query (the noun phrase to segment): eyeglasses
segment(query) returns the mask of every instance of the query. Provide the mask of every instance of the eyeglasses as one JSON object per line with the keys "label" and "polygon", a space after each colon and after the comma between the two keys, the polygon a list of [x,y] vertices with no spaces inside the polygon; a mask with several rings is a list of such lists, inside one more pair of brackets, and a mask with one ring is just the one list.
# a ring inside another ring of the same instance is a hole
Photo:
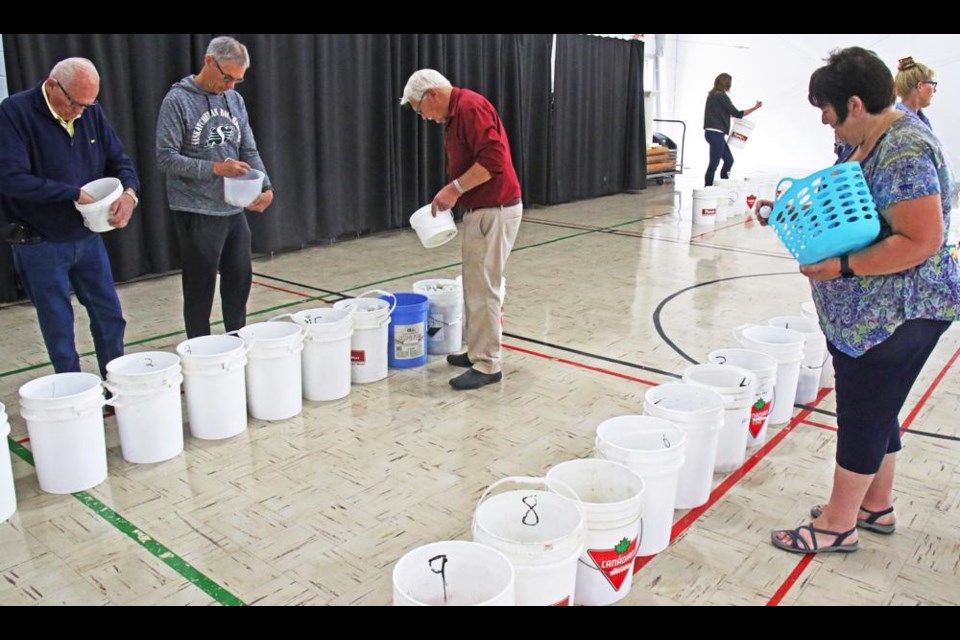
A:
{"label": "eyeglasses", "polygon": [[214,64],[221,74],[225,83],[229,83],[240,84],[244,82],[244,78],[236,78],[224,72],[224,71],[219,64],[216,59],[212,57]]}
{"label": "eyeglasses", "polygon": [[90,108],[98,104],[98,100],[94,100],[93,102],[89,103],[85,103],[74,100],[66,90],[59,80],[54,81],[67,99],[72,107],[77,108]]}
{"label": "eyeglasses", "polygon": [[927,84],[932,86],[935,91],[937,88],[938,82],[936,81],[923,81],[918,84]]}
{"label": "eyeglasses", "polygon": [[422,113],[423,101],[426,94],[429,89],[426,89],[421,95],[418,101],[419,107],[413,109],[415,114],[422,117]]}

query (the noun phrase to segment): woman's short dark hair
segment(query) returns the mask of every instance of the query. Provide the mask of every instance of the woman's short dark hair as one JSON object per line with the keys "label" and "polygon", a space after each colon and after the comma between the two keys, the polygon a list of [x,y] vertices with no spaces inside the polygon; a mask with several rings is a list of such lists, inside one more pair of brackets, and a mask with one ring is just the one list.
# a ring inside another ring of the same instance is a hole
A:
{"label": "woman's short dark hair", "polygon": [[832,106],[837,115],[837,124],[843,124],[848,114],[848,99],[857,95],[863,102],[869,114],[877,114],[895,102],[894,83],[892,73],[883,61],[872,51],[857,46],[831,52],[826,65],[818,69],[811,75],[808,92],[808,100],[814,107]]}

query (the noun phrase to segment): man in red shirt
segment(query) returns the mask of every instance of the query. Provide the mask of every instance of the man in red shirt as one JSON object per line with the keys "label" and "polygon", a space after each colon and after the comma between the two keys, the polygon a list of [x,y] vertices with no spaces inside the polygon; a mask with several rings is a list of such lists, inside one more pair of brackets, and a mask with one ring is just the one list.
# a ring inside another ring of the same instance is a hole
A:
{"label": "man in red shirt", "polygon": [[446,356],[451,365],[470,368],[466,372],[450,380],[451,387],[458,390],[475,389],[502,380],[501,363],[500,288],[503,271],[519,229],[522,213],[520,185],[513,165],[507,134],[496,110],[486,98],[470,90],[455,87],[440,73],[431,69],[422,69],[411,75],[404,89],[400,105],[407,104],[423,119],[446,124],[445,142],[449,182],[435,196],[432,203],[432,212],[451,209],[459,202],[464,211],[462,248],[464,296],[467,316],[467,353]]}

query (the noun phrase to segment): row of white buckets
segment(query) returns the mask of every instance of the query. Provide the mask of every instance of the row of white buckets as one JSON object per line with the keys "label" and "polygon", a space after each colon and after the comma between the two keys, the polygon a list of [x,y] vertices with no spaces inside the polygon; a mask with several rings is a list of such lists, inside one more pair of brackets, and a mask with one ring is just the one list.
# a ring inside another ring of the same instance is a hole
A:
{"label": "row of white buckets", "polygon": [[0,402],[0,523],[4,522],[16,511],[17,505],[11,459],[7,444],[7,438],[10,433],[10,427],[4,404]]}
{"label": "row of white buckets", "polygon": [[[699,225],[713,225],[736,216],[753,214],[755,204],[758,199],[774,200],[779,177],[769,174],[758,173],[745,176],[741,179],[731,178],[720,178],[711,186],[692,190],[692,215],[693,223]],[[685,217],[685,213],[681,210],[681,217]]]}

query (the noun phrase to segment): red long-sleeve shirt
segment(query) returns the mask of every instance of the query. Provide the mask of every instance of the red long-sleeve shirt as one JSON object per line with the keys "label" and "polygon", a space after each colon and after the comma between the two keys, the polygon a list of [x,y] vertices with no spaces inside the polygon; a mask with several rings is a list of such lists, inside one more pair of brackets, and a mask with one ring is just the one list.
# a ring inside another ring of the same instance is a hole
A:
{"label": "red long-sleeve shirt", "polygon": [[447,171],[451,180],[460,177],[475,163],[479,163],[492,175],[490,180],[464,193],[458,202],[467,210],[502,205],[519,199],[521,195],[520,185],[513,165],[507,134],[500,118],[492,104],[484,97],[470,90],[454,87],[451,92],[446,134]]}

